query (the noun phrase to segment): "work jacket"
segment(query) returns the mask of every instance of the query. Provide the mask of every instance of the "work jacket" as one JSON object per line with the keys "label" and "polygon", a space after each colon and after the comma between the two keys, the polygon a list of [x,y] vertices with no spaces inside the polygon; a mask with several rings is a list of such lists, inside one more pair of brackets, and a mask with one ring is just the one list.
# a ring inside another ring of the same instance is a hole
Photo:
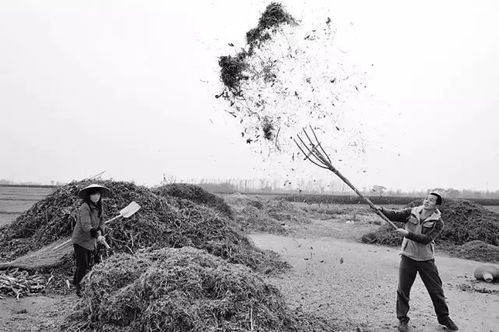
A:
{"label": "work jacket", "polygon": [[[104,228],[103,211],[100,218],[98,215],[98,209],[91,204],[90,207],[87,203],[83,203],[80,207],[75,226],[73,231],[72,238],[72,243],[80,246],[88,250],[95,250],[96,246],[96,237],[91,234],[99,228],[103,234]],[[91,233],[91,228],[93,230]]]}
{"label": "work jacket", "polygon": [[441,212],[437,209],[428,217],[424,220],[421,220],[421,213],[423,209],[423,206],[399,210],[389,210],[381,209],[382,213],[391,220],[405,222],[405,229],[410,233],[403,238],[403,240],[400,254],[417,261],[425,261],[434,259],[434,240],[440,233],[443,229],[444,224],[441,217]]}

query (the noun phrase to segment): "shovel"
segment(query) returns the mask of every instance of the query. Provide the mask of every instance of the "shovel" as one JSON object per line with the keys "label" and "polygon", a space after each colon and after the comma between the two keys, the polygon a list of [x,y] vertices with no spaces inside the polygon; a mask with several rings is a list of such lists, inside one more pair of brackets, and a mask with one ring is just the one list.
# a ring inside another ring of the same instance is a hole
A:
{"label": "shovel", "polygon": [[[140,205],[134,201],[131,202],[131,203],[121,210],[119,211],[119,215],[116,216],[104,222],[106,223],[103,224],[107,224],[110,222],[122,217],[124,218],[128,218],[134,214],[140,209]],[[55,250],[67,244],[72,240],[68,238],[68,240],[64,242],[53,248],[53,250]],[[103,244],[104,244],[108,250],[110,248],[106,241],[104,240]]]}
{"label": "shovel", "polygon": [[119,211],[119,215],[116,216],[106,221],[105,224],[106,224],[117,219],[121,217],[126,218],[128,218],[134,214],[140,209],[140,205],[134,201],[131,202],[131,203],[121,210]]}

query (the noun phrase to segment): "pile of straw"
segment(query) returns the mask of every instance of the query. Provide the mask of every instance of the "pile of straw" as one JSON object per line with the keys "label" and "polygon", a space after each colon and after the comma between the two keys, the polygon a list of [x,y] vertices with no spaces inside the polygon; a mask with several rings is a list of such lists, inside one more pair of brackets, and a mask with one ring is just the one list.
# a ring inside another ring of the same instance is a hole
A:
{"label": "pile of straw", "polygon": [[[286,268],[286,264],[278,259],[276,254],[256,249],[244,235],[235,229],[233,222],[224,215],[209,207],[176,197],[158,195],[146,187],[137,186],[132,183],[111,181],[96,181],[112,190],[112,195],[104,200],[105,217],[109,218],[118,215],[119,210],[135,200],[142,208],[131,217],[118,219],[107,225],[107,241],[115,252],[124,252],[133,253],[142,248],[151,247],[155,248],[192,246],[221,257],[231,262],[243,264],[260,271],[269,272]],[[62,238],[71,235],[81,201],[77,196],[78,191],[90,182],[73,182],[57,190],[45,199],[37,203],[17,219],[12,225],[5,227],[0,240],[0,245],[4,248],[0,254],[2,260],[8,261]],[[218,208],[224,205],[216,200]],[[201,193],[200,189],[193,192]]]}
{"label": "pile of straw", "polygon": [[197,249],[187,247],[180,249],[169,248],[141,251],[135,255],[123,254],[114,255],[103,264],[96,266],[85,280],[83,290],[84,298],[66,320],[62,329],[76,331],[90,328],[100,331],[284,331],[293,330],[293,315],[287,308],[278,290],[265,282],[262,278],[243,265],[232,264]]}
{"label": "pile of straw", "polygon": [[154,188],[153,192],[158,195],[164,197],[174,197],[186,199],[198,204],[210,207],[229,218],[232,218],[232,212],[228,204],[220,197],[206,191],[200,187],[195,185],[184,183],[173,183]]}
{"label": "pile of straw", "polygon": [[225,200],[231,207],[234,212],[234,218],[241,229],[246,232],[265,232],[273,234],[287,234],[290,226],[298,224],[310,223],[310,219],[308,219],[304,211],[298,207],[282,199],[262,199],[256,196],[251,197],[236,194],[234,195],[226,196]]}

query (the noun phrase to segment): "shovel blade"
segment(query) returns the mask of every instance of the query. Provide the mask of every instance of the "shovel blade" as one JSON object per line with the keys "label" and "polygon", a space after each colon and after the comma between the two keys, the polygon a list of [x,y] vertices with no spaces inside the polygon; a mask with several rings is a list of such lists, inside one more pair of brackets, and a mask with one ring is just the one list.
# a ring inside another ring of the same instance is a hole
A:
{"label": "shovel blade", "polygon": [[119,212],[122,217],[127,218],[131,216],[135,213],[140,209],[140,205],[134,201],[132,201],[129,205],[124,208]]}

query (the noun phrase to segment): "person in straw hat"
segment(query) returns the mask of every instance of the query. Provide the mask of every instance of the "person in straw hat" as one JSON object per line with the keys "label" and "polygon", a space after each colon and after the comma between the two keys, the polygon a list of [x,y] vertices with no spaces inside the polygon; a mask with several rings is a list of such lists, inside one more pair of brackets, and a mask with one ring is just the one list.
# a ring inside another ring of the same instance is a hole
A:
{"label": "person in straw hat", "polygon": [[[102,197],[109,196],[110,190],[102,185],[92,184],[80,190],[78,196],[83,199],[83,203],[81,204],[72,236],[72,240],[76,262],[76,269],[74,274],[73,283],[75,285],[77,295],[81,297],[81,288],[80,283],[83,278],[90,268],[90,263],[97,246],[97,242],[103,242],[105,238],[103,237],[104,229],[104,221],[103,214]],[[98,256],[94,256],[96,264],[98,261]]]}

